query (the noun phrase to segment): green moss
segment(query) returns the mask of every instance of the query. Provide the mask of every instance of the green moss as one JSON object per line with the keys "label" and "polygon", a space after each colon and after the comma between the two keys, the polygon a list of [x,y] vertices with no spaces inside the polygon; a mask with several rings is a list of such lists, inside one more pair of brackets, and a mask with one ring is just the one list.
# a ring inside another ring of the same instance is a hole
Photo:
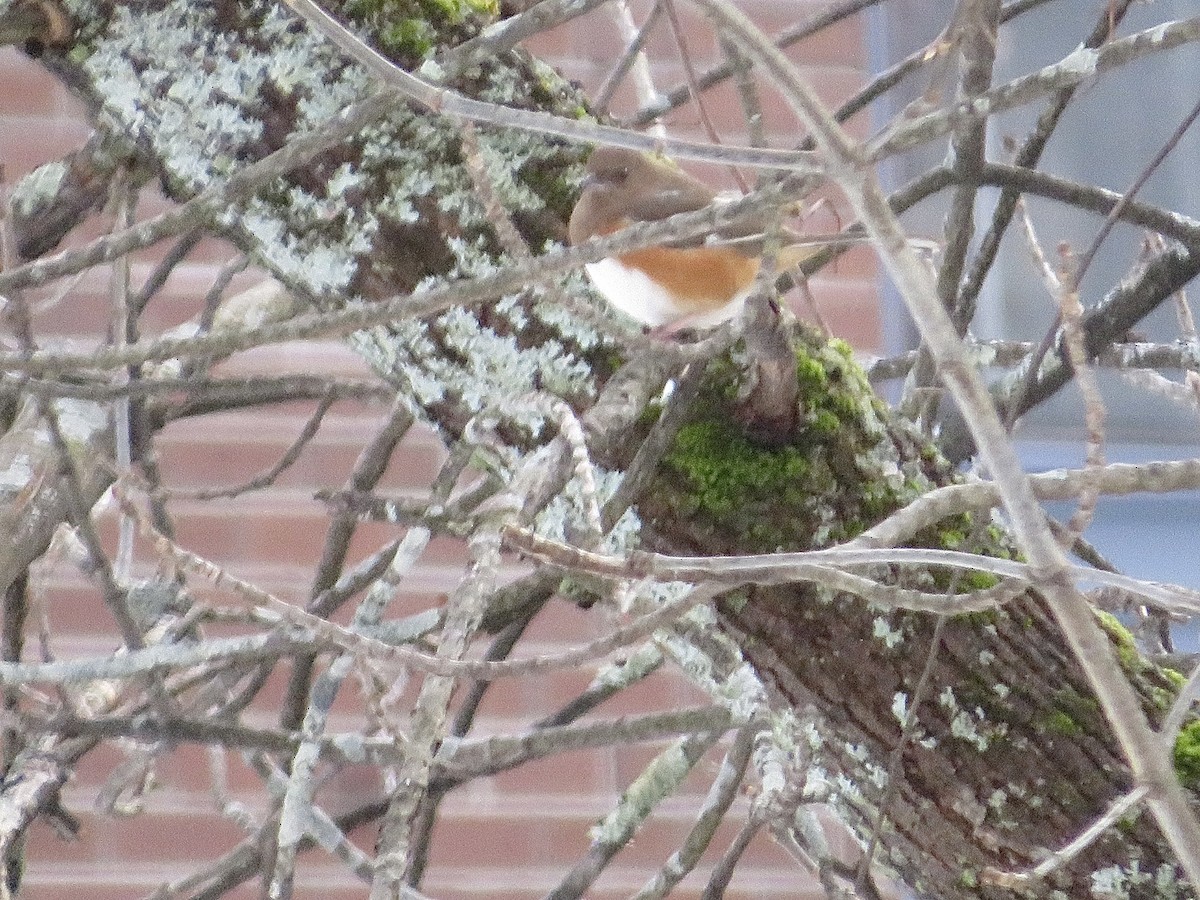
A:
{"label": "green moss", "polygon": [[888,515],[928,487],[912,473],[880,468],[881,461],[891,459],[885,410],[879,407],[848,347],[840,341],[825,342],[801,332],[795,354],[798,385],[797,422],[790,441],[782,446],[757,444],[740,425],[745,367],[731,354],[710,362],[693,421],[684,426],[662,461],[665,477],[657,486],[661,496],[639,504],[643,510],[655,508],[694,518],[695,524],[755,552],[814,548],[849,539]]}
{"label": "green moss", "polygon": [[959,583],[963,592],[972,592],[990,589],[999,584],[1000,580],[997,576],[984,572],[971,572],[960,575]]}
{"label": "green moss", "polygon": [[1149,698],[1155,709],[1161,713],[1165,713],[1170,710],[1178,693],[1177,689],[1170,689],[1152,685],[1148,689]]}
{"label": "green moss", "polygon": [[814,396],[826,388],[829,380],[827,371],[818,358],[800,350],[797,354],[797,371],[800,391],[807,397]]}
{"label": "green moss", "polygon": [[1176,693],[1183,687],[1187,679],[1182,673],[1174,669],[1167,667],[1162,667],[1161,671],[1163,675],[1172,685],[1175,689]]}
{"label": "green moss", "polygon": [[1137,829],[1137,824],[1141,814],[1139,809],[1135,807],[1134,810],[1118,818],[1114,824],[1116,829],[1122,833],[1128,835],[1134,834]]}
{"label": "green moss", "polygon": [[373,19],[377,22],[417,17],[426,18],[434,25],[447,24],[453,25],[461,23],[472,17],[492,19],[498,17],[500,11],[499,0],[351,0],[346,5],[346,13],[356,21]]}
{"label": "green moss", "polygon": [[837,415],[829,410],[816,410],[809,423],[809,427],[816,435],[827,436],[835,434],[841,423],[841,421]]}
{"label": "green moss", "polygon": [[946,527],[939,533],[940,543],[943,549],[952,550],[958,550],[966,540],[967,536],[963,530],[952,527]]}
{"label": "green moss", "polygon": [[1064,687],[1055,693],[1053,699],[1055,705],[1064,710],[1078,720],[1089,719],[1096,719],[1100,713],[1099,702],[1093,697],[1081,694],[1073,689]]}
{"label": "green moss", "polygon": [[1051,733],[1069,737],[1079,736],[1083,731],[1080,725],[1065,712],[1061,710],[1055,710],[1044,721],[1045,730]]}
{"label": "green moss", "polygon": [[1174,766],[1182,784],[1187,787],[1193,789],[1200,788],[1200,721],[1194,721],[1183,727],[1176,739],[1173,754]]}
{"label": "green moss", "polygon": [[990,554],[996,558],[1020,561],[1024,561],[1024,557],[1012,547],[1010,536],[1000,526],[992,524],[988,527],[987,531]]}
{"label": "green moss", "polygon": [[722,602],[728,610],[736,614],[741,612],[742,610],[750,601],[749,595],[743,590],[734,590],[722,596]]}
{"label": "green moss", "polygon": [[1177,672],[1160,667],[1147,660],[1141,655],[1132,632],[1110,613],[1098,610],[1096,614],[1098,622],[1113,644],[1122,670],[1134,685],[1146,702],[1147,711],[1153,718],[1155,713],[1161,714],[1170,709],[1183,682],[1182,676]]}
{"label": "green moss", "polygon": [[966,623],[973,627],[995,626],[999,624],[1004,613],[998,607],[971,612],[958,614],[951,617],[951,621]]}
{"label": "green moss", "polygon": [[381,41],[389,51],[406,58],[421,58],[431,51],[435,45],[437,34],[435,30],[427,21],[420,19],[403,19],[385,27],[380,34]]}
{"label": "green moss", "polygon": [[499,0],[437,0],[436,5],[443,9],[448,17],[455,17],[452,21],[461,21],[469,15],[474,15],[492,18],[498,17],[500,10]]}
{"label": "green moss", "polygon": [[1052,710],[1040,718],[1038,725],[1047,732],[1067,737],[1076,737],[1086,732],[1096,730],[1101,715],[1098,703],[1093,697],[1083,695],[1072,688],[1063,688],[1055,692],[1052,698]]}
{"label": "green moss", "polygon": [[[992,536],[990,530],[983,533],[987,536],[980,538],[981,529],[971,515],[959,514],[948,518],[934,526],[925,529],[913,536],[910,546],[961,551],[999,558],[1007,557],[1007,546]],[[1000,579],[993,574],[981,571],[953,570],[935,567],[931,570],[936,586],[942,589],[951,589],[957,593],[969,593],[992,588],[999,584]],[[968,616],[962,617],[964,621],[986,621],[994,625],[998,619],[972,619]]]}
{"label": "green moss", "polygon": [[637,422],[638,426],[643,429],[649,428],[656,424],[662,413],[664,407],[662,403],[658,401],[650,401],[643,409],[639,415]]}
{"label": "green moss", "polygon": [[802,428],[817,438],[834,435],[839,428],[853,428],[857,434],[869,427],[863,413],[870,407],[873,397],[862,373],[844,342],[833,340],[819,345],[799,343],[796,354],[798,389],[803,417]]}
{"label": "green moss", "polygon": [[1122,668],[1129,674],[1140,671],[1145,665],[1137,648],[1133,634],[1112,614],[1104,611],[1096,611],[1096,617],[1101,627],[1109,637],[1113,644]]}
{"label": "green moss", "polygon": [[[794,447],[771,450],[753,445],[736,425],[724,419],[706,419],[682,427],[664,463],[684,478],[688,489],[689,513],[722,519],[753,506],[780,503],[801,505],[806,501],[811,464],[804,454]],[[764,520],[759,527],[750,529],[766,540],[771,529]]]}
{"label": "green moss", "polygon": [[540,198],[547,210],[559,216],[564,220],[568,219],[579,194],[578,180],[568,174],[572,170],[553,167],[539,160],[536,164],[523,167],[519,174],[520,180]]}
{"label": "green moss", "polygon": [[414,66],[437,46],[455,44],[474,36],[483,27],[499,16],[499,0],[350,0],[345,7],[345,13],[351,20],[377,35],[380,48],[395,61],[407,67]]}

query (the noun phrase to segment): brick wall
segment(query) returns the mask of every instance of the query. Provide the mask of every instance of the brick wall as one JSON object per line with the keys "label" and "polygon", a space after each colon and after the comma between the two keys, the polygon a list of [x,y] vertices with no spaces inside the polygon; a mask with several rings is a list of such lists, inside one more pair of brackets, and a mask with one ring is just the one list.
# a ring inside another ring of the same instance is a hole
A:
{"label": "brick wall", "polygon": [[[215,755],[194,745],[162,750],[155,765],[157,783],[139,815],[118,819],[95,811],[97,793],[130,754],[112,746],[88,755],[63,794],[64,803],[83,823],[77,841],[62,841],[44,822],[33,826],[28,847],[25,896],[50,900],[103,900],[144,895],[234,848],[243,835],[236,823],[218,813],[210,793],[216,777],[253,815],[262,812],[262,784],[237,755]],[[527,898],[541,895],[587,847],[587,830],[656,750],[641,746],[620,751],[571,753],[475,783],[447,798],[424,891],[438,898]],[[236,501],[174,501],[181,544],[284,597],[303,599],[307,576],[324,538],[325,511],[312,492],[342,485],[357,453],[386,411],[376,406],[339,403],[299,462],[270,489]],[[289,406],[213,416],[170,425],[158,443],[166,483],[179,488],[237,483],[271,466],[295,438],[309,410]],[[34,63],[12,49],[0,51],[0,158],[9,181],[78,145],[89,131],[77,103]],[[61,558],[39,567],[33,590],[50,629],[52,651],[58,659],[111,652],[115,631],[100,599],[67,561]],[[695,771],[686,790],[659,811],[589,896],[626,897],[646,881],[687,830],[722,757],[715,751]],[[867,351],[878,347],[873,268],[868,253],[856,252],[813,280],[813,293],[831,329]],[[571,77],[594,87],[620,52],[610,14],[603,9],[540,39],[531,48]],[[537,681],[500,680],[488,696],[479,722],[483,733],[511,731],[559,707],[590,680],[591,668]],[[831,100],[841,99],[862,82],[864,65],[861,34],[845,25],[789,51]],[[105,274],[92,271],[36,319],[38,335],[101,341],[106,317]],[[165,327],[193,316],[217,266],[231,251],[219,241],[207,241],[176,271],[150,311],[146,327]],[[779,847],[760,837],[747,855],[729,896],[795,898],[821,894]],[[366,372],[360,361],[335,342],[316,342],[250,351],[223,367],[225,372]],[[438,539],[411,583],[411,593],[389,614],[395,618],[425,608],[455,582],[462,548]],[[595,637],[605,628],[603,617],[556,605],[534,623],[526,652],[546,652]],[[433,436],[418,429],[408,436],[381,489],[390,492],[425,487],[443,456]],[[315,851],[302,857],[297,897],[365,897],[365,888],[331,858]],[[679,678],[659,674],[603,709],[607,715],[700,702],[704,699]],[[372,772],[344,772],[320,796],[335,815],[379,794]],[[824,6],[807,0],[741,0],[744,9],[770,30],[784,27]],[[715,58],[715,44],[701,21],[680,5],[691,51],[700,70]],[[709,110],[730,141],[742,139],[740,113],[732,92],[719,89]],[[766,97],[772,140],[783,146],[802,136],[776,97]],[[662,85],[673,86],[683,77],[670,40],[656,39],[654,73]],[[353,729],[360,718],[355,689],[349,684],[337,704],[332,730]],[[256,721],[271,726],[286,672],[272,681],[256,706]],[[354,542],[357,559],[392,536],[384,526],[364,525]],[[672,133],[701,137],[694,110],[672,114]],[[748,804],[742,799],[716,841],[710,862],[735,832]],[[153,264],[153,253],[135,260],[134,279],[145,278]],[[162,206],[148,189],[138,213],[147,215]],[[370,852],[375,832],[366,827],[352,837]],[[693,896],[703,884],[703,868],[680,896]],[[234,280],[234,291],[257,281],[249,272]],[[26,658],[37,656],[35,621]],[[813,231],[836,227],[820,213]],[[235,897],[257,897],[257,888],[244,886]],[[629,97],[622,95],[616,109],[629,110]],[[96,225],[74,240],[95,235]]]}

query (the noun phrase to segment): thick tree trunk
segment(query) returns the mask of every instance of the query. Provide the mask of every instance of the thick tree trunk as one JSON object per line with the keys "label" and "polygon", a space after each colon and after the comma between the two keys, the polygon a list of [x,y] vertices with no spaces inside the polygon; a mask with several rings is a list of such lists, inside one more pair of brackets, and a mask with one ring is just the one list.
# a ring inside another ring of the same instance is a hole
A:
{"label": "thick tree trunk", "polygon": [[[1052,619],[1032,595],[993,612],[956,616],[945,622],[933,648],[934,616],[873,610],[864,601],[800,585],[735,591],[720,602],[721,623],[769,685],[780,710],[814,703],[822,717],[810,787],[866,835],[874,826],[893,748],[930,651],[937,655],[885,813],[881,855],[918,891],[939,897],[1012,896],[985,881],[984,869],[1021,870],[1074,837],[1129,786],[1126,766]],[[378,90],[371,80],[275,1],[213,4],[161,0],[151,3],[61,3],[72,22],[69,38],[46,44],[46,62],[88,101],[101,131],[124,137],[180,201],[218,187],[245,165],[325,126],[335,115]],[[848,539],[951,475],[928,446],[894,422],[841,349],[803,339],[799,359],[801,402],[796,429],[784,446],[766,450],[745,438],[719,381],[709,386],[703,416],[686,425],[638,504],[651,546],[677,553],[726,554],[824,547]],[[410,292],[436,277],[484,272],[499,258],[499,247],[465,167],[460,126],[397,101],[365,128],[243,197],[239,216],[212,215],[200,224],[221,231],[297,292],[326,310]],[[538,388],[586,409],[611,375],[611,354],[596,333],[551,304],[514,293],[511,302],[457,309],[423,322],[398,322],[355,333],[352,343],[450,437],[480,410]],[[499,179],[501,200],[534,250],[561,236],[584,150],[534,135],[481,129],[482,157],[513,180]],[[572,88],[522,53],[508,50],[477,61],[453,78],[452,89],[497,103],[576,116],[584,102]],[[1149,816],[1121,822],[1048,882],[1066,896],[1083,898],[1110,867],[1175,874]],[[434,22],[414,0],[412,29],[391,28],[391,56],[410,68],[428,46],[447,46],[478,32],[480,3],[450,3],[462,13]],[[1160,714],[1176,689],[1172,677],[1141,662],[1115,627],[1112,639],[1152,716]],[[934,547],[981,539],[983,552],[1008,552],[1002,535],[960,517],[919,538]],[[513,460],[547,424],[533,415],[525,432],[514,435]],[[945,588],[953,577],[932,571],[915,580],[924,591]],[[45,204],[44,181],[30,180],[15,191]],[[1154,882],[1129,887],[1129,896],[1154,896]],[[0,2],[0,20],[29,4]],[[350,14],[365,4],[327,3]],[[728,364],[716,367],[726,380],[737,377]]]}
{"label": "thick tree trunk", "polygon": [[[777,587],[749,586],[720,601],[721,621],[784,707],[817,706],[825,724],[813,746],[818,768],[811,786],[868,840],[878,821],[880,797],[888,795],[880,841],[886,859],[916,891],[936,897],[1010,897],[1012,892],[988,883],[987,870],[1024,871],[1078,835],[1130,787],[1127,768],[1095,700],[1050,615],[1036,596],[1029,594],[998,609],[949,617],[939,629],[934,614],[887,611],[807,583]],[[890,420],[853,365],[835,350],[811,340],[800,352],[801,416],[791,446],[758,448],[729,426],[732,413],[713,398],[732,395],[727,385],[713,383],[697,408],[705,413],[684,428],[640,507],[656,549],[675,554],[718,555],[822,548],[847,539],[930,487],[951,482],[950,471],[904,423]],[[1071,897],[1089,896],[1095,873],[1114,866],[1177,877],[1171,858],[1151,818],[1133,816],[1113,829],[1045,883]],[[1129,634],[1110,618],[1104,623],[1153,723],[1159,721],[1173,699],[1180,677],[1139,661]],[[959,515],[914,538],[913,544],[1009,556],[1002,531]],[[932,572],[916,579],[911,573],[897,581],[929,591],[967,592],[981,582]],[[901,742],[901,727],[931,653],[936,654],[898,769],[889,756]],[[1131,896],[1156,896],[1154,882],[1130,887]]]}

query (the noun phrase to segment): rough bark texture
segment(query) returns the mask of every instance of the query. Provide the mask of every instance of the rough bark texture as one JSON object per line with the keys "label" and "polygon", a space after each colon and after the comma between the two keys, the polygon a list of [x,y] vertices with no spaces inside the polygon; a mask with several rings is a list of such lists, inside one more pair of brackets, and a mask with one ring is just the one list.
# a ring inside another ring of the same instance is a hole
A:
{"label": "rough bark texture", "polygon": [[[940,633],[936,663],[890,799],[882,842],[889,861],[914,889],[938,897],[1006,897],[1012,892],[985,884],[984,869],[1019,871],[1039,862],[1045,850],[1066,844],[1130,787],[1126,768],[1091,693],[1046,609],[1032,594],[999,610],[951,617]],[[703,416],[686,427],[640,508],[659,550],[704,555],[821,548],[848,538],[923,490],[951,481],[951,472],[903,422],[892,420],[837,348],[809,341],[799,354],[802,381],[800,421],[791,447],[758,448],[730,430],[731,410],[712,400],[731,393],[719,379],[712,384]],[[802,584],[784,587],[750,587],[727,596],[720,605],[723,623],[782,704],[818,706],[827,729],[811,738],[819,768],[809,789],[826,798],[865,835],[874,826],[890,753],[900,742],[901,723],[932,647],[935,615],[874,610],[863,601]],[[1103,869],[1119,880],[1118,869],[1157,873],[1174,885],[1175,869],[1153,823],[1145,816],[1124,821],[1046,884],[1070,897],[1089,895]],[[1106,618],[1107,631],[1153,722],[1159,719],[1173,699],[1180,677],[1142,663],[1124,629]],[[1009,555],[1002,531],[957,516],[913,544]],[[929,571],[914,582],[910,573],[901,583],[931,591],[945,589],[954,577]],[[1161,896],[1153,877],[1141,885],[1127,884],[1131,896]],[[988,584],[969,578],[958,591]]]}
{"label": "rough bark texture", "polygon": [[[1023,868],[1072,837],[1127,787],[1126,768],[1050,617],[1031,596],[998,612],[955,617],[943,631],[930,693],[923,699],[881,840],[887,859],[914,889],[939,897],[1012,896],[980,881],[984,867]],[[47,63],[88,100],[100,131],[125,137],[176,199],[187,199],[320,124],[373,89],[369,79],[276,2],[73,2],[64,3],[75,25],[70,39],[46,50]],[[823,547],[852,536],[950,475],[934,453],[886,413],[842,348],[806,342],[798,357],[802,402],[791,443],[768,451],[745,439],[728,403],[738,367],[716,364],[703,414],[684,429],[639,506],[653,547],[680,553],[736,553]],[[459,126],[399,105],[388,118],[247,199],[236,216],[211,223],[294,289],[328,308],[414,290],[433,278],[473,274],[495,264],[500,251],[463,163]],[[809,784],[865,832],[872,823],[889,752],[899,742],[898,704],[911,695],[930,648],[933,617],[883,613],[857,600],[799,586],[734,592],[721,603],[722,620],[784,707],[815,702],[825,722],[812,741],[819,765]],[[602,339],[561,310],[521,295],[476,310],[454,309],[429,322],[405,322],[355,335],[354,345],[451,436],[480,409],[537,388],[585,408],[610,374]],[[535,250],[561,235],[583,150],[522,133],[484,131],[480,139],[507,208]],[[577,115],[583,102],[566,83],[520,52],[495,55],[455,79],[454,89],[500,103]],[[1087,897],[1102,869],[1118,880],[1133,867],[1171,882],[1175,873],[1147,816],[1114,829],[1050,882],[1064,896]],[[446,46],[473,34],[485,20],[479,3],[413,3],[411,20],[392,12],[382,43],[402,65],[413,65],[430,46]],[[1112,639],[1151,712],[1161,711],[1175,688],[1171,677],[1143,665],[1117,628]],[[512,434],[513,460],[545,425],[533,410]],[[957,520],[925,539],[946,546],[971,539],[972,523]],[[344,2],[326,4],[372,28],[374,3]],[[1176,896],[1152,881],[1127,885],[1130,897]],[[927,572],[917,583],[927,591],[947,586],[947,575]],[[31,180],[16,191],[41,204],[45,185]],[[983,528],[988,550],[1005,553],[1002,535]],[[22,4],[0,3],[0,17]]]}

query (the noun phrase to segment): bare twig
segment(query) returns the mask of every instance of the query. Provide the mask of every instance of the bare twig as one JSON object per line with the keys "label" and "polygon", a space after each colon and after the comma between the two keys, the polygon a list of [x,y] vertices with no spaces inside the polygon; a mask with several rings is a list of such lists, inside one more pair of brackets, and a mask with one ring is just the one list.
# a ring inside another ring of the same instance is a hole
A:
{"label": "bare twig", "polygon": [[[786,58],[760,36],[742,13],[721,0],[698,0],[779,82],[791,104],[808,124],[827,159],[831,178],[839,184],[879,249],[883,263],[900,290],[978,446],[982,460],[994,476],[1018,542],[1038,574],[1039,587],[1100,704],[1137,783],[1149,787],[1148,804],[1192,884],[1200,886],[1200,824],[1189,809],[1171,761],[1154,734],[1108,640],[1070,578],[1070,565],[1049,529],[1016,454],[977,371],[965,357],[948,314],[937,301],[936,288],[927,268],[907,244],[895,217],[874,180],[863,173],[861,152],[824,109],[815,93]],[[1075,51],[1070,62],[1098,72],[1121,55],[1107,56],[1108,49],[1123,44],[1119,40],[1088,56],[1086,51]],[[1162,28],[1147,39],[1160,46],[1171,42]],[[1020,80],[1001,96],[1019,96]],[[1200,38],[1200,19],[1192,21],[1193,39]],[[974,103],[973,112],[989,105]],[[1119,53],[1133,52],[1129,43]]]}

